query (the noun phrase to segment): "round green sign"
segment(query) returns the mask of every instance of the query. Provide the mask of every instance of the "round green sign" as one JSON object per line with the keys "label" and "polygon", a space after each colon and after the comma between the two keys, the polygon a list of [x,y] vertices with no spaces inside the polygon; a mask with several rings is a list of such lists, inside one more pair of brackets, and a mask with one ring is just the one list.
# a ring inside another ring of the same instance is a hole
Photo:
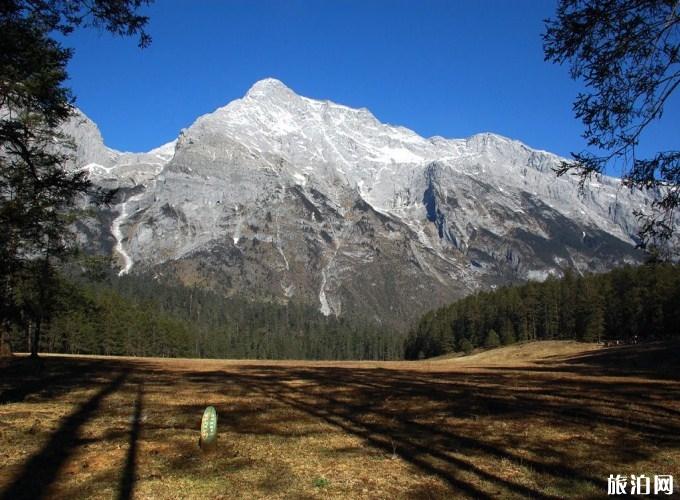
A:
{"label": "round green sign", "polygon": [[217,412],[213,406],[208,406],[204,411],[201,424],[201,440],[200,438],[201,445],[210,445],[216,440],[217,434]]}

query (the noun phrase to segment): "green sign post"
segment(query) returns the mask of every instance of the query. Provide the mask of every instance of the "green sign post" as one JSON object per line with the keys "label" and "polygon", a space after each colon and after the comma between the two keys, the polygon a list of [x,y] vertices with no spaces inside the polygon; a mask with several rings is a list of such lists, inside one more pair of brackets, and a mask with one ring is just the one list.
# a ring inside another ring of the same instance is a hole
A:
{"label": "green sign post", "polygon": [[208,406],[204,411],[201,424],[201,435],[199,441],[199,446],[203,449],[209,448],[215,443],[217,436],[217,412],[213,406]]}

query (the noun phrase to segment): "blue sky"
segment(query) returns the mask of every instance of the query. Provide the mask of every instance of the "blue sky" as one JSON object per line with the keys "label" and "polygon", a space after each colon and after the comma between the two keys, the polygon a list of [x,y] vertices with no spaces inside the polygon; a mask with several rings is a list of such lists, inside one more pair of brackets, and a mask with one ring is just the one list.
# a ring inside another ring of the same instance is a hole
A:
{"label": "blue sky", "polygon": [[[81,30],[66,39],[66,45],[76,49],[70,67],[71,85],[80,108],[98,124],[108,146],[123,150],[143,152],[173,139],[197,117],[242,96],[255,81],[267,77],[276,77],[301,95],[370,109],[381,121],[406,126],[425,136],[465,137],[486,130],[517,139],[533,147],[564,155],[584,148],[581,125],[573,116],[571,105],[580,87],[568,77],[568,70],[543,61],[542,42],[543,20],[553,15],[557,1],[545,0],[335,0],[159,0],[146,10],[151,19],[148,29],[154,41],[147,50],[137,49],[136,40],[116,38],[105,33]],[[677,94],[667,108],[665,121],[651,129],[640,148],[642,153],[664,147],[679,147],[680,125],[677,121],[680,99]]]}

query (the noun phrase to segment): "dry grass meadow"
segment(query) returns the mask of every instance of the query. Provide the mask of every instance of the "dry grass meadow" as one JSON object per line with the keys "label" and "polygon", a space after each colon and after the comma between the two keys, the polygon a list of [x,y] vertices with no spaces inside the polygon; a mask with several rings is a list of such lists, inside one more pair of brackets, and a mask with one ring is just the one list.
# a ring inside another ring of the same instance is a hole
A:
{"label": "dry grass meadow", "polygon": [[[654,344],[605,348],[568,342],[550,342],[509,347],[466,357],[420,362],[285,362],[215,361],[45,356],[37,363],[19,356],[0,364],[0,499],[41,498],[229,498],[311,499],[566,498],[606,498],[608,474],[673,474],[677,487],[680,477],[680,344]],[[207,454],[197,446],[201,414],[207,404],[215,406],[219,415],[219,444]]]}

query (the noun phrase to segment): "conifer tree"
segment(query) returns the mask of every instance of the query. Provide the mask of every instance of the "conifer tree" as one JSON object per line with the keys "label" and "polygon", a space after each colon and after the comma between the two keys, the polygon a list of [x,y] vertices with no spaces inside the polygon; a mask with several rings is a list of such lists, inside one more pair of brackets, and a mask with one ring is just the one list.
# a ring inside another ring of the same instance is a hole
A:
{"label": "conifer tree", "polygon": [[510,345],[516,343],[516,338],[513,323],[508,316],[503,322],[501,330],[500,338],[503,345]]}
{"label": "conifer tree", "polygon": [[500,340],[498,335],[496,331],[492,329],[490,329],[485,338],[485,342],[484,343],[485,347],[492,348],[499,347],[500,345]]}
{"label": "conifer tree", "polygon": [[[140,35],[140,45],[147,45],[150,40],[144,29],[147,19],[135,12],[141,5],[150,2],[143,0],[4,0],[0,6],[0,324],[4,338],[12,324],[32,322],[31,355],[36,357],[43,323],[50,318],[49,307],[54,298],[51,280],[55,274],[53,267],[68,254],[68,229],[70,222],[66,212],[74,207],[79,196],[93,193],[85,173],[69,170],[67,166],[71,144],[58,128],[72,113],[73,97],[65,82],[67,78],[66,66],[72,53],[53,38],[55,33],[68,34],[79,26],[101,27],[117,35]],[[31,285],[39,282],[41,290],[36,293]],[[29,288],[22,292],[20,286]]]}

